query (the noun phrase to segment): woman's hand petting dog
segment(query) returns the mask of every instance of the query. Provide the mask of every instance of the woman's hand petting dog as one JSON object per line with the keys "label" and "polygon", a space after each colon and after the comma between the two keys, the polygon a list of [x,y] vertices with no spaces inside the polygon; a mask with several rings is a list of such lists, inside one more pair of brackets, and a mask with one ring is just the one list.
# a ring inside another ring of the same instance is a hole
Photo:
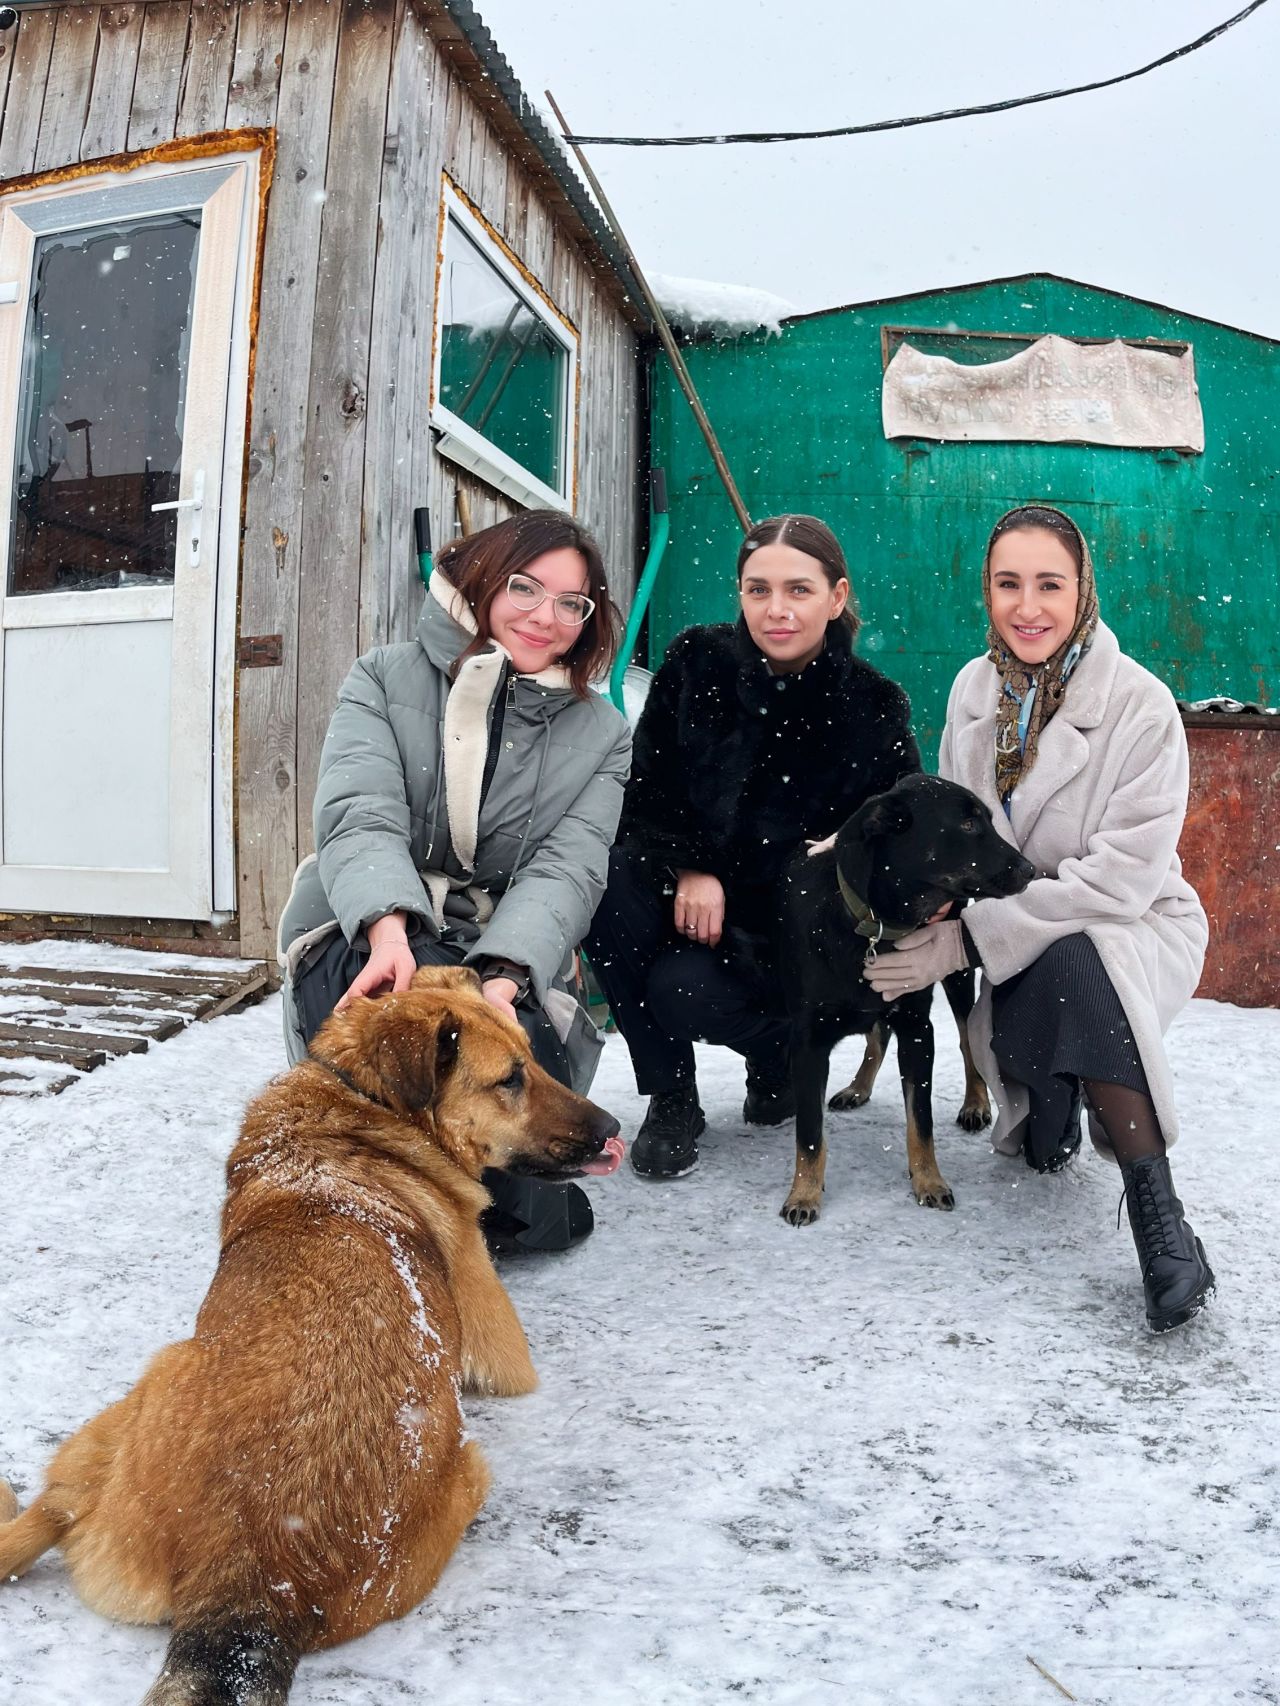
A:
{"label": "woman's hand petting dog", "polygon": [[388,988],[396,994],[408,988],[417,970],[415,958],[408,944],[405,915],[395,911],[369,925],[366,932],[371,950],[369,960],[336,1004],[335,1011],[343,1011],[355,997],[376,995]]}
{"label": "woman's hand petting dog", "polygon": [[724,890],[719,880],[712,875],[690,870],[682,870],[677,873],[677,885],[674,904],[674,920],[676,931],[691,941],[695,940],[710,946],[716,946],[720,940],[724,924],[725,902]]}
{"label": "woman's hand petting dog", "polygon": [[924,989],[969,965],[959,921],[932,922],[900,939],[891,950],[877,953],[876,957],[864,965],[862,975],[887,1003]]}

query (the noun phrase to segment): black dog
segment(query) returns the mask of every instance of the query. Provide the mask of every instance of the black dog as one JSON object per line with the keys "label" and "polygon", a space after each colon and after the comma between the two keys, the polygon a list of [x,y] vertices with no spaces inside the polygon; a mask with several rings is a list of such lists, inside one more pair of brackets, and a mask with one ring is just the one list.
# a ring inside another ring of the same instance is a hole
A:
{"label": "black dog", "polygon": [[[809,1225],[819,1214],[826,1159],[823,1107],[832,1048],[839,1039],[857,1032],[868,1036],[867,1056],[855,1082],[830,1104],[845,1107],[865,1102],[891,1031],[896,1038],[906,1111],[908,1165],[914,1193],[921,1205],[951,1209],[955,1201],[936,1164],[930,1091],[935,1046],[930,1016],[931,988],[886,1003],[860,975],[868,953],[892,951],[891,942],[921,926],[949,903],[1021,892],[1034,874],[1034,867],[998,834],[986,804],[961,786],[926,775],[911,775],[868,801],[846,821],[828,848],[797,851],[783,873],[778,962],[792,1033],[792,1080],[796,1105],[797,1171],[781,1214],[794,1225]],[[986,1091],[969,1055],[965,1024],[974,1004],[974,974],[965,971],[946,981],[946,992],[959,1024],[968,1085],[959,1123],[974,1129],[990,1120]]]}

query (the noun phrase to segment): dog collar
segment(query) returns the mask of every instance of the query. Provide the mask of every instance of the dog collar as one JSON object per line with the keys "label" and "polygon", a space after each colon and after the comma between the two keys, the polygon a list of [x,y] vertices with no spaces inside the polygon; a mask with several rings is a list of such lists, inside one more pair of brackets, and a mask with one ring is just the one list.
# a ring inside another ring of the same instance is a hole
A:
{"label": "dog collar", "polygon": [[360,1097],[369,1101],[390,1112],[395,1112],[391,1105],[382,1098],[358,1085],[351,1075],[341,1068],[327,1061],[311,1055],[308,1060],[333,1076],[348,1089]]}
{"label": "dog collar", "polygon": [[842,899],[855,923],[856,933],[869,940],[873,950],[883,940],[894,942],[911,933],[915,926],[896,927],[885,924],[857,894],[848,883],[837,865],[837,881]]}

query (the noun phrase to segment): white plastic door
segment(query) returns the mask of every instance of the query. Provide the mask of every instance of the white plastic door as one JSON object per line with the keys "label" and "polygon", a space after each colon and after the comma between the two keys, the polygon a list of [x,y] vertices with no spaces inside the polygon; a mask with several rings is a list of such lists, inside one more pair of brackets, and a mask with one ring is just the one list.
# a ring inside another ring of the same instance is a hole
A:
{"label": "white plastic door", "polygon": [[0,910],[200,918],[213,911],[215,639],[228,386],[250,167],[241,161],[185,169],[149,170],[0,200],[0,470],[0,539],[6,546],[0,610]]}

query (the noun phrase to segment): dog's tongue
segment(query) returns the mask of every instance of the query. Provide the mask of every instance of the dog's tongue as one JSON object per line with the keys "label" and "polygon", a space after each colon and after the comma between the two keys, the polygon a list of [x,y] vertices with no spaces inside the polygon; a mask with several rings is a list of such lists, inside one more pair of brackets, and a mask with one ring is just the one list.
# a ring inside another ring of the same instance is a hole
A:
{"label": "dog's tongue", "polygon": [[602,1150],[598,1156],[582,1164],[581,1171],[589,1175],[606,1176],[616,1171],[621,1164],[625,1151],[623,1140],[616,1135],[606,1139]]}

